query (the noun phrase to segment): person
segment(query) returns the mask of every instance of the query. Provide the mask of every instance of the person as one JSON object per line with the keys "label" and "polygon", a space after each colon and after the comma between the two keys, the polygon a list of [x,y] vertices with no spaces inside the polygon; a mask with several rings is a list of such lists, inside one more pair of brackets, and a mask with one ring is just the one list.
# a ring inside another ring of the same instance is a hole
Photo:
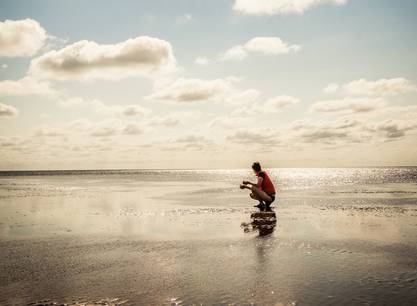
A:
{"label": "person", "polygon": [[239,188],[244,189],[248,189],[252,191],[250,195],[251,198],[259,201],[259,204],[254,206],[260,208],[269,208],[272,203],[274,202],[275,198],[276,191],[273,183],[268,174],[264,171],[263,171],[259,162],[254,162],[251,166],[257,177],[257,183],[253,183],[248,181],[243,181]]}

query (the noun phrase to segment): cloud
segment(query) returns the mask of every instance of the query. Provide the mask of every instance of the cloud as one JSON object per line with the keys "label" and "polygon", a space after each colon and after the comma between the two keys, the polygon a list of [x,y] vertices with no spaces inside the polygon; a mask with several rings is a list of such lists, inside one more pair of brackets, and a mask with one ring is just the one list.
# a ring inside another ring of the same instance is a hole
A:
{"label": "cloud", "polygon": [[148,114],[149,110],[138,105],[126,105],[120,107],[121,109],[119,110],[121,114],[122,114],[125,116],[144,116],[147,112]]}
{"label": "cloud", "polygon": [[205,57],[197,57],[194,61],[195,64],[200,65],[207,65],[211,62],[209,58]]}
{"label": "cloud", "polygon": [[190,135],[183,136],[176,138],[175,138],[170,141],[177,143],[190,143],[201,142],[205,142],[208,140],[203,136],[199,136],[192,134],[188,134]]}
{"label": "cloud", "polygon": [[95,103],[96,110],[100,113],[106,114],[110,114],[129,117],[137,116],[141,116],[142,117],[146,115],[151,112],[150,110],[139,105],[133,105],[135,104],[127,105],[107,105],[101,102],[96,100]]}
{"label": "cloud", "polygon": [[333,121],[322,121],[314,122],[301,120],[293,122],[289,134],[289,138],[293,141],[305,143],[318,143],[333,144],[342,142],[347,143],[345,142],[355,143],[362,142],[366,139],[369,139],[369,135],[362,134],[363,126],[356,120],[347,117],[343,117]]}
{"label": "cloud", "polygon": [[289,142],[294,143],[320,143],[328,145],[338,145],[364,143],[374,143],[398,140],[404,137],[408,131],[413,131],[417,130],[417,120],[413,118],[407,120],[391,119],[380,122],[375,122],[371,123],[368,119],[360,121],[350,117],[344,117],[331,121],[319,121],[315,122],[300,120],[293,123],[288,133]]}
{"label": "cloud", "polygon": [[343,99],[335,100],[329,100],[321,101],[317,102],[312,105],[311,110],[314,111],[324,113],[366,113],[374,111],[383,107],[386,105],[382,99],[378,98],[354,98],[348,97]]}
{"label": "cloud", "polygon": [[246,51],[244,47],[240,45],[237,45],[225,51],[223,55],[221,56],[221,60],[242,60],[248,57],[249,53],[250,52]]}
{"label": "cloud", "polygon": [[232,112],[233,115],[242,116],[250,116],[256,114],[264,114],[279,113],[283,111],[282,110],[300,102],[298,99],[294,97],[285,95],[281,95],[269,99],[263,104],[258,103],[256,102],[251,105],[246,105],[239,107]]}
{"label": "cloud", "polygon": [[265,108],[265,112],[279,112],[283,109],[296,104],[300,102],[299,101],[298,99],[294,97],[285,95],[281,95],[270,99],[266,102],[264,106]]}
{"label": "cloud", "polygon": [[5,20],[4,22],[0,22],[0,56],[11,57],[32,56],[36,54],[44,44],[47,37],[46,31],[42,28],[38,22],[32,19],[26,19],[22,20]]}
{"label": "cloud", "polygon": [[187,24],[193,21],[193,19],[192,15],[189,14],[185,14],[176,18],[175,23],[179,25]]}
{"label": "cloud", "polygon": [[175,101],[181,103],[187,103],[212,99],[216,99],[224,95],[229,90],[230,86],[228,82],[221,79],[210,80],[192,79],[186,79],[180,78],[175,81],[166,87],[157,92],[145,98],[155,100],[166,100]]}
{"label": "cloud", "polygon": [[35,128],[34,134],[35,136],[46,137],[61,137],[66,136],[66,134],[62,129],[53,127],[40,127],[36,129]]}
{"label": "cloud", "polygon": [[239,128],[249,124],[249,122],[247,118],[237,117],[221,116],[215,118],[208,123],[208,126],[212,128],[233,129]]}
{"label": "cloud", "polygon": [[269,129],[266,129],[262,131],[255,131],[243,129],[235,132],[234,134],[227,136],[227,140],[233,143],[241,144],[256,145],[275,145],[281,143],[281,139],[279,137],[278,133],[274,132]]}
{"label": "cloud", "polygon": [[[145,123],[140,125],[135,122],[116,119],[107,120],[96,122],[92,122],[86,119],[79,119],[57,126],[43,126],[35,129],[34,136],[43,137],[47,137],[70,136],[75,138],[72,140],[87,140],[88,142],[97,137],[100,141],[107,139],[112,136],[135,135],[143,134],[146,129]],[[87,136],[91,136],[93,138],[85,137]]]}
{"label": "cloud", "polygon": [[201,150],[205,149],[205,150],[209,149],[209,145],[213,145],[213,142],[202,135],[190,134],[182,136],[176,137],[169,139],[168,144],[167,146],[163,147],[163,150],[170,151],[178,151],[191,149],[192,150]]}
{"label": "cloud", "polygon": [[0,117],[10,117],[17,116],[19,112],[16,108],[10,105],[5,105],[7,104],[0,103]]}
{"label": "cloud", "polygon": [[300,50],[301,46],[297,45],[292,45],[287,43],[283,41],[278,37],[254,37],[247,42],[243,45],[238,45],[231,48],[225,51],[223,55],[221,56],[221,60],[242,60],[251,54],[266,55],[274,56],[283,54],[287,54],[291,52],[296,52]]}
{"label": "cloud", "polygon": [[417,86],[410,81],[401,77],[396,78],[388,79],[381,79],[374,81],[368,81],[365,79],[361,79],[355,80],[345,84],[341,85],[334,83],[327,85],[323,90],[324,93],[331,94],[338,93],[347,95],[364,96],[386,96],[403,94],[411,92],[417,92]]}
{"label": "cloud", "polygon": [[98,113],[106,115],[112,115],[129,117],[138,116],[142,117],[152,112],[148,109],[139,105],[134,104],[124,105],[110,105],[106,104],[99,100],[95,99],[86,99],[79,97],[66,97],[68,98],[61,99],[58,103],[60,106],[68,108],[69,107],[91,107]]}
{"label": "cloud", "polygon": [[306,11],[316,6],[329,3],[339,5],[345,4],[348,0],[235,0],[234,6],[234,10],[239,12],[243,14],[252,15],[279,15],[298,14],[302,14]]}
{"label": "cloud", "polygon": [[414,122],[401,120],[394,120],[390,119],[376,125],[375,128],[377,131],[381,131],[385,133],[385,137],[389,140],[395,139],[399,138],[404,137],[407,131],[416,129],[417,127],[417,123],[415,120]]}
{"label": "cloud", "polygon": [[122,133],[126,135],[139,135],[143,133],[143,129],[137,124],[133,123],[129,123],[123,128]]}
{"label": "cloud", "polygon": [[52,96],[58,94],[55,90],[51,88],[50,83],[46,81],[40,81],[34,78],[30,77],[25,77],[18,80],[6,80],[0,81],[0,96],[31,96],[35,95],[44,96]]}
{"label": "cloud", "polygon": [[90,132],[90,136],[97,137],[107,137],[116,135],[117,131],[118,130],[114,127],[110,126],[106,126],[102,125],[104,126],[99,126],[92,128],[94,129]]}
{"label": "cloud", "polygon": [[331,94],[335,93],[339,90],[340,86],[336,83],[332,83],[328,84],[325,88],[322,89],[323,93],[327,94]]}
{"label": "cloud", "polygon": [[95,79],[119,79],[130,76],[151,76],[163,72],[172,71],[175,67],[176,61],[170,43],[164,40],[145,36],[139,37],[115,44],[100,45],[92,41],[83,40],[67,46],[57,51],[53,50],[46,53],[32,60],[29,71],[29,75],[35,75],[40,77],[63,80],[68,79],[76,80]]}
{"label": "cloud", "polygon": [[149,126],[156,126],[173,127],[185,122],[189,122],[201,118],[202,113],[199,111],[184,111],[180,112],[174,112],[167,114],[169,115],[161,116],[155,116],[147,120],[146,124]]}
{"label": "cloud", "polygon": [[256,90],[250,89],[251,90],[240,91],[235,88],[233,84],[237,82],[235,78],[217,79],[212,80],[192,79],[188,79],[180,78],[166,85],[155,88],[154,93],[144,98],[148,100],[158,100],[171,101],[179,103],[189,103],[205,101],[224,102],[232,103],[235,102],[243,103],[255,99],[259,94]]}

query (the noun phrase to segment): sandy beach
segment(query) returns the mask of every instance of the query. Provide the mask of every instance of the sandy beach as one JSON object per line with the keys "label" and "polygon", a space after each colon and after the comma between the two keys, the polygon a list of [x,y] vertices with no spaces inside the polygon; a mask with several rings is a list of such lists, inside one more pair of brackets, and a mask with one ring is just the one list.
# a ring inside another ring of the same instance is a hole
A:
{"label": "sandy beach", "polygon": [[79,305],[99,303],[107,305],[414,305],[417,297],[417,168],[367,168],[363,169],[275,169],[270,171],[277,183],[279,196],[275,205],[276,223],[271,223],[271,234],[262,236],[257,228],[252,227],[253,202],[238,186],[242,178],[250,178],[250,172],[241,170],[185,171],[158,171],[2,173],[0,180],[0,257],[0,305],[47,305],[58,304]]}

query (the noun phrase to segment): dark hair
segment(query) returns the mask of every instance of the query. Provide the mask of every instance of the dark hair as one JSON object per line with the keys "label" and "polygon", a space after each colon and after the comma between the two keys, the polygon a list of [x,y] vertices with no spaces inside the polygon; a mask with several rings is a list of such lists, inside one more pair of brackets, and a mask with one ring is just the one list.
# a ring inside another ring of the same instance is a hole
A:
{"label": "dark hair", "polygon": [[261,171],[261,166],[259,162],[254,162],[252,165],[252,169],[257,172]]}

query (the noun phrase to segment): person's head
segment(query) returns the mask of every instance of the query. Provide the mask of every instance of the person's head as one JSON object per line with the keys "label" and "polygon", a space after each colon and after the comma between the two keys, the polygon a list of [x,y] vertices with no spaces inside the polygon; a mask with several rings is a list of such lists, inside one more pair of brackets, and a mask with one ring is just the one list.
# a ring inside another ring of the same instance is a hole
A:
{"label": "person's head", "polygon": [[254,162],[252,165],[252,169],[253,169],[255,173],[259,173],[261,170],[261,166],[259,162]]}

